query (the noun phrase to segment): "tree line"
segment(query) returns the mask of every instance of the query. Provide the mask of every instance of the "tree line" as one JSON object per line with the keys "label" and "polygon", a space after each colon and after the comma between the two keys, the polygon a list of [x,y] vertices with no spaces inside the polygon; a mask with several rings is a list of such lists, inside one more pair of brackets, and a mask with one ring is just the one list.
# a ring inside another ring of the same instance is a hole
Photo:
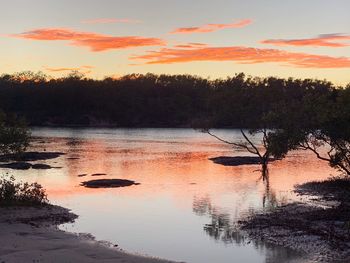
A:
{"label": "tree line", "polygon": [[251,128],[259,124],[262,117],[268,113],[284,106],[297,107],[301,100],[310,100],[333,96],[338,97],[344,88],[335,87],[331,82],[308,79],[285,79],[272,77],[262,78],[246,76],[242,73],[225,79],[216,79],[212,80],[190,75],[177,75],[133,74],[124,76],[117,79],[107,78],[100,80],[89,79],[78,73],[74,72],[64,78],[52,79],[47,77],[41,73],[23,72],[11,75],[1,75],[0,80],[0,108],[7,112],[11,112],[24,117],[30,125],[93,126],[140,127],[191,127],[204,119],[208,120],[213,127]]}
{"label": "tree line", "polygon": [[[319,159],[326,161],[332,166],[350,175],[350,84],[342,87],[325,80],[266,77],[264,78],[247,76],[242,73],[223,79],[209,79],[188,75],[178,75],[132,74],[117,78],[105,78],[101,80],[90,79],[77,72],[73,72],[66,77],[56,79],[50,78],[41,73],[22,72],[11,75],[5,74],[0,77],[0,106],[4,111],[26,119],[30,125],[89,126],[140,127],[190,127],[199,128],[215,136],[209,129],[214,128],[240,128],[244,139],[244,142],[233,142],[234,146],[243,148],[259,157],[264,170],[271,158],[283,158],[290,150],[299,149],[311,150]],[[253,144],[249,134],[261,134],[262,149]],[[248,133],[243,128],[250,129]]]}

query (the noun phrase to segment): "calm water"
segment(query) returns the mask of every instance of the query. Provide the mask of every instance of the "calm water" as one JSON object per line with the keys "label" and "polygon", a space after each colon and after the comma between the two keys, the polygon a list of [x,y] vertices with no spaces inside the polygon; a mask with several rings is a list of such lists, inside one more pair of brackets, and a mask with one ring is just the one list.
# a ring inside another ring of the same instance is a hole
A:
{"label": "calm water", "polygon": [[[259,166],[227,167],[213,163],[208,158],[222,156],[245,155],[245,152],[239,152],[207,135],[188,129],[63,129],[40,128],[32,130],[35,137],[33,150],[60,151],[67,155],[43,163],[63,168],[50,170],[8,171],[22,180],[37,181],[44,185],[52,203],[67,207],[80,216],[75,223],[62,226],[62,229],[74,232],[92,233],[97,239],[109,241],[130,252],[195,263],[232,262],[303,262],[302,256],[284,248],[268,246],[263,243],[250,242],[233,230],[236,220],[252,212],[270,208],[277,204],[285,203],[297,198],[291,191],[294,184],[328,177],[333,171],[326,164],[315,159],[312,155],[305,152],[293,152],[287,159],[271,164],[269,187],[260,179]],[[89,176],[94,173],[107,173],[103,178],[120,178],[133,180],[141,184],[132,187],[113,189],[89,189],[79,186],[80,182],[98,178]],[[218,135],[231,140],[239,140],[240,136],[238,130],[216,130]],[[79,174],[90,174],[85,177],[78,177]]]}

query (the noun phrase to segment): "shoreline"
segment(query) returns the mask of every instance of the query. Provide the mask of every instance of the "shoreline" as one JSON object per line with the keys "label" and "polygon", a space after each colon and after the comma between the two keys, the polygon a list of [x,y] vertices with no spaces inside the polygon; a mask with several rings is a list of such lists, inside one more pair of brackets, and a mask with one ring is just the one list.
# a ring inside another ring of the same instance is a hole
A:
{"label": "shoreline", "polygon": [[246,233],[249,239],[260,240],[274,245],[278,245],[304,253],[311,262],[350,262],[350,211],[349,207],[348,196],[350,189],[346,189],[350,183],[350,179],[336,178],[320,182],[311,182],[295,186],[295,192],[301,196],[306,197],[307,201],[290,203],[270,210],[253,214],[238,222],[238,228]]}
{"label": "shoreline", "polygon": [[[41,125],[36,124],[27,126],[31,129],[43,129],[47,128],[76,129],[190,129],[196,131],[196,127],[195,129],[192,125],[177,125],[179,126],[173,125],[138,125],[131,126],[109,125],[71,125],[67,124],[47,125],[49,124]],[[213,129],[222,130],[238,130],[242,129],[245,130],[252,129],[248,127],[246,127],[242,128],[237,126],[222,126],[218,127],[213,127]]]}
{"label": "shoreline", "polygon": [[113,246],[107,242],[101,241],[96,241],[92,235],[88,234],[76,234],[60,230],[58,226],[64,223],[73,222],[78,216],[72,213],[68,209],[58,206],[50,205],[46,205],[42,207],[0,207],[0,262],[12,263],[33,262],[104,262],[145,263],[171,263],[171,261],[145,256],[130,254],[119,248]]}

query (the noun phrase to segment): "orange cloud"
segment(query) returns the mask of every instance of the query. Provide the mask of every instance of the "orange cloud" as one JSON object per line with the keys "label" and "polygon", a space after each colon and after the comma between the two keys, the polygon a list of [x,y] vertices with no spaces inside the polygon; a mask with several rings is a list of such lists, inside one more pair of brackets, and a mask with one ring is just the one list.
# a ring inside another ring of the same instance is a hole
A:
{"label": "orange cloud", "polygon": [[89,69],[93,69],[95,67],[88,65],[83,65],[85,66],[77,67],[61,67],[55,68],[44,66],[43,68],[48,71],[52,72],[56,72],[73,71],[86,71],[84,72],[89,73],[92,71]]}
{"label": "orange cloud", "polygon": [[245,19],[234,23],[222,24],[209,24],[201,26],[195,27],[190,27],[178,28],[171,32],[171,34],[182,34],[201,33],[205,33],[212,32],[223,29],[232,28],[241,28],[250,25],[253,21],[250,19]]}
{"label": "orange cloud", "polygon": [[107,18],[97,18],[99,19],[82,20],[81,23],[86,24],[101,24],[118,23],[141,23],[141,21],[139,20],[129,19],[125,19]]}
{"label": "orange cloud", "polygon": [[270,39],[261,41],[261,43],[266,44],[270,44],[278,46],[303,46],[324,47],[345,47],[350,46],[350,43],[340,43],[338,42],[345,41],[350,41],[350,35],[334,34],[323,34],[315,38],[303,39],[292,39],[288,40],[280,39]]}
{"label": "orange cloud", "polygon": [[131,57],[131,59],[144,60],[146,64],[163,64],[180,63],[198,61],[231,61],[244,64],[273,63],[277,63],[290,66],[306,68],[346,68],[350,67],[350,59],[346,57],[334,57],[322,55],[316,55],[304,53],[296,53],[273,49],[262,49],[247,47],[231,46],[233,47],[208,47],[192,49],[174,49],[164,48],[158,51],[149,51],[147,54]]}
{"label": "orange cloud", "polygon": [[88,47],[91,51],[96,52],[109,50],[116,49],[121,49],[137,47],[148,46],[161,46],[166,44],[165,41],[158,38],[152,38],[133,36],[129,36],[119,37],[108,35],[94,33],[88,32],[83,32],[75,31],[71,29],[63,28],[45,28],[25,32],[20,34],[10,35],[12,37],[35,40],[42,41],[44,40],[49,41],[68,41],[71,45],[81,47]]}
{"label": "orange cloud", "polygon": [[173,46],[176,48],[194,48],[205,47],[209,46],[207,44],[199,43],[188,43],[186,44],[180,44]]}

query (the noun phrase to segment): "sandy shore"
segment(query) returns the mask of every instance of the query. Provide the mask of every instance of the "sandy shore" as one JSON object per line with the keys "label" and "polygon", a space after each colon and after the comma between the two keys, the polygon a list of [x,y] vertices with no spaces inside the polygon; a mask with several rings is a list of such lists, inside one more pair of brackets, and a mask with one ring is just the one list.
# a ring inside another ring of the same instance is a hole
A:
{"label": "sandy shore", "polygon": [[43,208],[24,207],[18,208],[0,208],[0,262],[12,263],[16,262],[20,263],[27,262],[62,262],[66,263],[73,262],[82,262],[86,263],[90,262],[139,263],[160,263],[169,261],[128,254],[117,248],[114,248],[105,243],[95,241],[90,235],[77,235],[59,230],[57,225],[74,220],[77,217],[64,208],[56,206],[48,206]]}

